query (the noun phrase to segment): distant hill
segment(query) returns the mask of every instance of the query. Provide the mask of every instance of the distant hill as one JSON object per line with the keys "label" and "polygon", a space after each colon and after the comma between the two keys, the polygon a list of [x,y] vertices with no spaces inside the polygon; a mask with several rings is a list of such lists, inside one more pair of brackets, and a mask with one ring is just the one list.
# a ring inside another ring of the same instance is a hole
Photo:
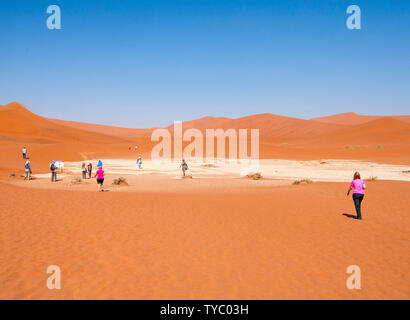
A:
{"label": "distant hill", "polygon": [[331,124],[352,125],[357,125],[372,121],[383,118],[390,118],[410,123],[410,116],[406,115],[400,116],[372,116],[360,115],[353,112],[348,112],[350,113],[345,113],[333,115],[325,117],[320,117],[311,119],[311,120],[319,122]]}

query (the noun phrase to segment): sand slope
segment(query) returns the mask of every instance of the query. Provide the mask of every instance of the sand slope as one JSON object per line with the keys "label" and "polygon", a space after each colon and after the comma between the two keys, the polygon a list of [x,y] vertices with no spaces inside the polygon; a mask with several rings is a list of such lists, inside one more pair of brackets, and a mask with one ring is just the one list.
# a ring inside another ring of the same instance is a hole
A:
{"label": "sand slope", "polygon": [[[170,188],[167,192],[139,193],[115,192],[105,193],[55,190],[50,198],[50,191],[14,187],[0,183],[1,246],[0,275],[2,299],[247,299],[367,299],[410,299],[409,282],[410,216],[408,215],[410,184],[403,182],[375,182],[369,184],[363,211],[364,220],[360,222],[342,215],[354,213],[352,200],[345,195],[346,183],[317,183],[305,186],[283,186],[275,188],[237,189],[234,184],[216,192],[210,187],[208,191],[173,192]],[[359,292],[346,289],[346,268],[353,264],[362,267],[362,288]],[[51,291],[46,288],[46,268],[50,265],[59,265],[62,271],[62,291]]]}
{"label": "sand slope", "polygon": [[386,118],[386,117],[406,122],[410,123],[410,116],[406,115],[400,116],[374,116],[360,115],[353,112],[348,112],[350,113],[345,113],[333,115],[325,117],[321,117],[313,118],[312,120],[319,122],[332,124],[351,125],[357,125],[372,121],[379,119]]}
{"label": "sand slope", "polygon": [[[197,120],[185,122],[183,124],[183,129],[196,128],[202,131],[206,129],[215,129],[220,128],[226,130],[231,128],[236,129],[259,129],[261,138],[288,138],[303,137],[307,135],[317,135],[331,132],[344,127],[341,125],[326,124],[318,122],[270,114],[258,114],[236,119],[222,118],[216,118],[208,117]],[[168,129],[173,130],[172,125]]]}

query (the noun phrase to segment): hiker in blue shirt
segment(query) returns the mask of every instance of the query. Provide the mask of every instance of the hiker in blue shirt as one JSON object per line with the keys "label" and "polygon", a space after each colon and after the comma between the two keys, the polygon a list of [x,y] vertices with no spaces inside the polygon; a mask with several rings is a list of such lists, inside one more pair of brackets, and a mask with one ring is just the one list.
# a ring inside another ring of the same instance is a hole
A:
{"label": "hiker in blue shirt", "polygon": [[23,159],[26,159],[27,157],[27,151],[26,147],[23,147],[22,151],[23,157]]}
{"label": "hiker in blue shirt", "polygon": [[31,175],[32,171],[31,170],[30,162],[28,159],[25,164],[25,173],[24,180],[29,180],[31,179]]}
{"label": "hiker in blue shirt", "polygon": [[101,169],[103,165],[101,160],[100,159],[97,165],[97,167],[101,167]]}
{"label": "hiker in blue shirt", "polygon": [[137,162],[139,169],[142,169],[142,161],[141,157],[138,157]]}

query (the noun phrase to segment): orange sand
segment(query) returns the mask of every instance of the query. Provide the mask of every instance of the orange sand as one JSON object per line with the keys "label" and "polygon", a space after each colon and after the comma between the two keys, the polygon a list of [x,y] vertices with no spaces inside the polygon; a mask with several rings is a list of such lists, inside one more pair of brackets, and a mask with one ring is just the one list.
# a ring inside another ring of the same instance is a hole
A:
{"label": "orange sand", "polygon": [[[143,193],[115,192],[102,193],[81,191],[60,191],[20,188],[0,183],[1,198],[0,203],[2,223],[0,227],[1,250],[0,277],[2,284],[0,298],[25,299],[222,299],[317,299],[410,299],[409,282],[410,218],[408,214],[410,184],[403,182],[371,182],[363,208],[364,221],[359,221],[345,217],[343,213],[354,214],[353,201],[345,196],[346,185],[338,183],[316,183],[309,185],[248,189],[236,188],[234,183],[224,191],[208,189],[174,190]],[[352,292],[346,288],[346,267],[353,264],[360,266],[362,271],[362,290]],[[46,288],[47,265],[59,265],[62,271],[62,291],[51,291]]]}

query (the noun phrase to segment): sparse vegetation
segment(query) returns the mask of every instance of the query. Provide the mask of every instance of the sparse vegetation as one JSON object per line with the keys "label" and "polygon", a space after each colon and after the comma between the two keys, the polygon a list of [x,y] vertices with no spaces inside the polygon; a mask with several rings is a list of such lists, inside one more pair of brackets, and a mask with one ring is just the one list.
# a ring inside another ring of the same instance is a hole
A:
{"label": "sparse vegetation", "polygon": [[368,181],[374,181],[378,179],[378,177],[376,176],[371,176],[367,179],[365,180]]}
{"label": "sparse vegetation", "polygon": [[71,182],[73,184],[78,184],[82,183],[82,179],[80,177],[76,177],[72,179]]}
{"label": "sparse vegetation", "polygon": [[216,168],[218,167],[214,164],[204,164],[202,165],[201,166],[201,167],[208,168]]}
{"label": "sparse vegetation", "polygon": [[313,181],[309,179],[302,179],[300,180],[295,180],[293,183],[293,185],[308,184],[314,183],[313,182]]}
{"label": "sparse vegetation", "polygon": [[255,180],[260,180],[262,177],[261,173],[251,173],[253,174],[248,174],[247,177],[248,178]]}
{"label": "sparse vegetation", "polygon": [[346,146],[345,147],[346,150],[351,150],[352,148],[352,146],[350,145]]}
{"label": "sparse vegetation", "polygon": [[15,173],[11,173],[10,176],[11,177],[15,177],[16,176]]}
{"label": "sparse vegetation", "polygon": [[403,171],[403,173],[410,173],[410,170],[406,170],[408,171]]}
{"label": "sparse vegetation", "polygon": [[360,145],[356,145],[355,147],[356,149],[360,149],[362,147]]}
{"label": "sparse vegetation", "polygon": [[113,180],[112,184],[115,185],[128,185],[128,183],[127,183],[125,178],[121,177],[118,178]]}

